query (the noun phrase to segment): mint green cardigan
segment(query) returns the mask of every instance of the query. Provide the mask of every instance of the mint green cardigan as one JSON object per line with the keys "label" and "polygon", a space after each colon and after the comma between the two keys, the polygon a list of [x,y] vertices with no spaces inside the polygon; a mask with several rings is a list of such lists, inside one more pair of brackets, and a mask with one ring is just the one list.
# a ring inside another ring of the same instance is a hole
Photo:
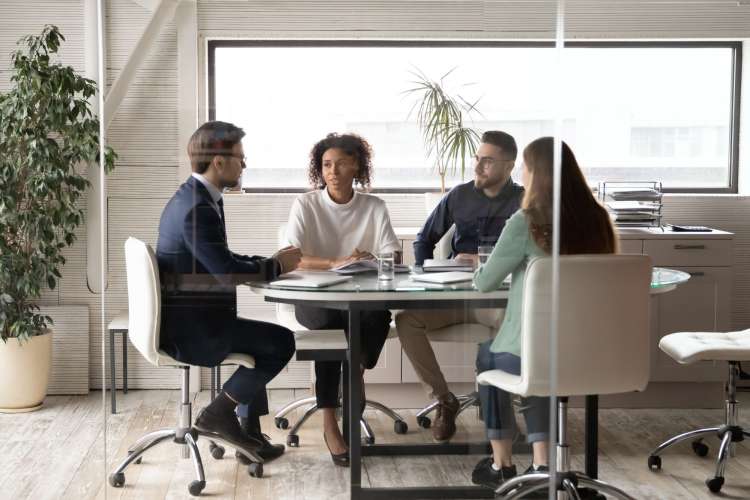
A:
{"label": "mint green cardigan", "polygon": [[498,241],[486,263],[477,270],[474,275],[474,283],[477,289],[483,292],[492,291],[498,289],[505,278],[512,273],[511,285],[504,318],[499,331],[492,343],[490,348],[491,352],[506,352],[520,356],[521,346],[521,323],[524,281],[527,264],[531,258],[547,255],[544,251],[538,247],[531,237],[526,216],[523,210],[519,210],[507,221]]}

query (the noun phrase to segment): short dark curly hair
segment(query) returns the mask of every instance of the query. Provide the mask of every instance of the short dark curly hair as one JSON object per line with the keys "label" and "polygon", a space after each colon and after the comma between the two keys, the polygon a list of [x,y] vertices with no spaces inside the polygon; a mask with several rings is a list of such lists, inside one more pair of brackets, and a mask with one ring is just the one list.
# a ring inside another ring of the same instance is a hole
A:
{"label": "short dark curly hair", "polygon": [[323,189],[326,185],[322,172],[322,157],[327,150],[335,148],[340,149],[347,155],[354,158],[359,168],[355,178],[355,183],[366,189],[370,187],[372,172],[372,149],[369,143],[359,135],[353,134],[345,134],[329,133],[326,137],[315,144],[311,150],[308,176],[311,184],[316,189]]}

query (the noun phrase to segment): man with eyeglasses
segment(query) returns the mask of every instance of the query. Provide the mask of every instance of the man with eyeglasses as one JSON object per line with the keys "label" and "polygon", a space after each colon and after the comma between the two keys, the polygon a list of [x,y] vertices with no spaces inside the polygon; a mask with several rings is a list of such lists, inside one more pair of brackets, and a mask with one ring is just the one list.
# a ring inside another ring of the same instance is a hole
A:
{"label": "man with eyeglasses", "polygon": [[[455,230],[451,243],[451,257],[478,263],[478,246],[495,244],[508,218],[520,208],[524,188],[512,181],[511,174],[517,155],[517,146],[513,136],[501,131],[488,131],[483,134],[474,159],[474,180],[454,187],[440,202],[430,215],[414,242],[415,262],[421,266],[425,259],[433,258],[434,247],[454,224]],[[436,416],[431,426],[433,437],[438,442],[447,441],[456,433],[455,421],[460,404],[449,388],[430,344],[430,332],[455,324],[478,323],[490,327],[496,334],[502,321],[504,311],[500,309],[472,309],[468,310],[411,310],[398,313],[395,319],[402,347],[409,358],[421,382],[432,398],[437,400]]]}
{"label": "man with eyeglasses", "polygon": [[[297,267],[301,257],[300,249],[289,247],[280,250],[270,258],[236,254],[228,248],[222,190],[238,185],[245,165],[242,141],[244,130],[229,123],[213,121],[204,124],[195,131],[187,146],[193,173],[167,203],[160,220],[156,255],[163,287],[162,298],[160,347],[173,358],[188,364],[209,367],[218,365],[231,353],[249,354],[256,360],[254,369],[239,367],[225,383],[221,392],[196,418],[195,425],[199,430],[217,433],[227,440],[254,451],[267,461],[283,454],[284,446],[272,444],[260,428],[260,416],[269,413],[265,386],[287,365],[295,350],[294,334],[280,325],[238,318],[236,308],[236,285],[250,281],[270,280]],[[237,454],[238,460],[247,461],[247,457]],[[235,413],[239,404],[239,420]]]}

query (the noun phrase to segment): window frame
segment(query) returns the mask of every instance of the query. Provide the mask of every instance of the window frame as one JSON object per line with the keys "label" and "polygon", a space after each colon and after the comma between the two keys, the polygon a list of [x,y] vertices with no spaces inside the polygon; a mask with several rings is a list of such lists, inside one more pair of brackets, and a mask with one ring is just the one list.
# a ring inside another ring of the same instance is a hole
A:
{"label": "window frame", "polygon": [[[555,41],[499,41],[477,40],[389,40],[367,39],[320,39],[300,40],[278,39],[207,39],[207,107],[209,120],[216,120],[215,56],[216,48],[240,47],[442,47],[551,48],[555,47]],[[721,188],[703,188],[699,187],[677,188],[664,188],[664,193],[727,194],[737,194],[739,177],[740,115],[742,76],[742,55],[743,45],[741,41],[565,41],[565,47],[578,48],[728,48],[732,50],[731,100],[730,107],[729,178],[729,186]],[[372,188],[372,193],[410,194],[430,192],[440,192],[439,187]],[[263,187],[265,188],[242,188],[245,193],[304,193],[310,188]]]}

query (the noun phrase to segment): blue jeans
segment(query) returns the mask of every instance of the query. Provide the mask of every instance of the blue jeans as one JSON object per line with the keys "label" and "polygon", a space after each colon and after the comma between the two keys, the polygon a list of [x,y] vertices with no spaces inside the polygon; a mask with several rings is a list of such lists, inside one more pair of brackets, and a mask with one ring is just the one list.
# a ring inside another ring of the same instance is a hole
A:
{"label": "blue jeans", "polygon": [[[482,415],[486,426],[488,439],[493,440],[513,439],[517,432],[517,425],[509,392],[490,385],[479,385],[479,391]],[[522,412],[527,426],[527,441],[530,443],[549,440],[550,410],[549,406],[550,402],[549,397],[528,397],[522,398],[523,404]],[[492,339],[479,345],[476,364],[478,374],[492,369],[498,369],[514,375],[521,375],[521,359],[517,356],[508,352],[495,353],[490,351]]]}

